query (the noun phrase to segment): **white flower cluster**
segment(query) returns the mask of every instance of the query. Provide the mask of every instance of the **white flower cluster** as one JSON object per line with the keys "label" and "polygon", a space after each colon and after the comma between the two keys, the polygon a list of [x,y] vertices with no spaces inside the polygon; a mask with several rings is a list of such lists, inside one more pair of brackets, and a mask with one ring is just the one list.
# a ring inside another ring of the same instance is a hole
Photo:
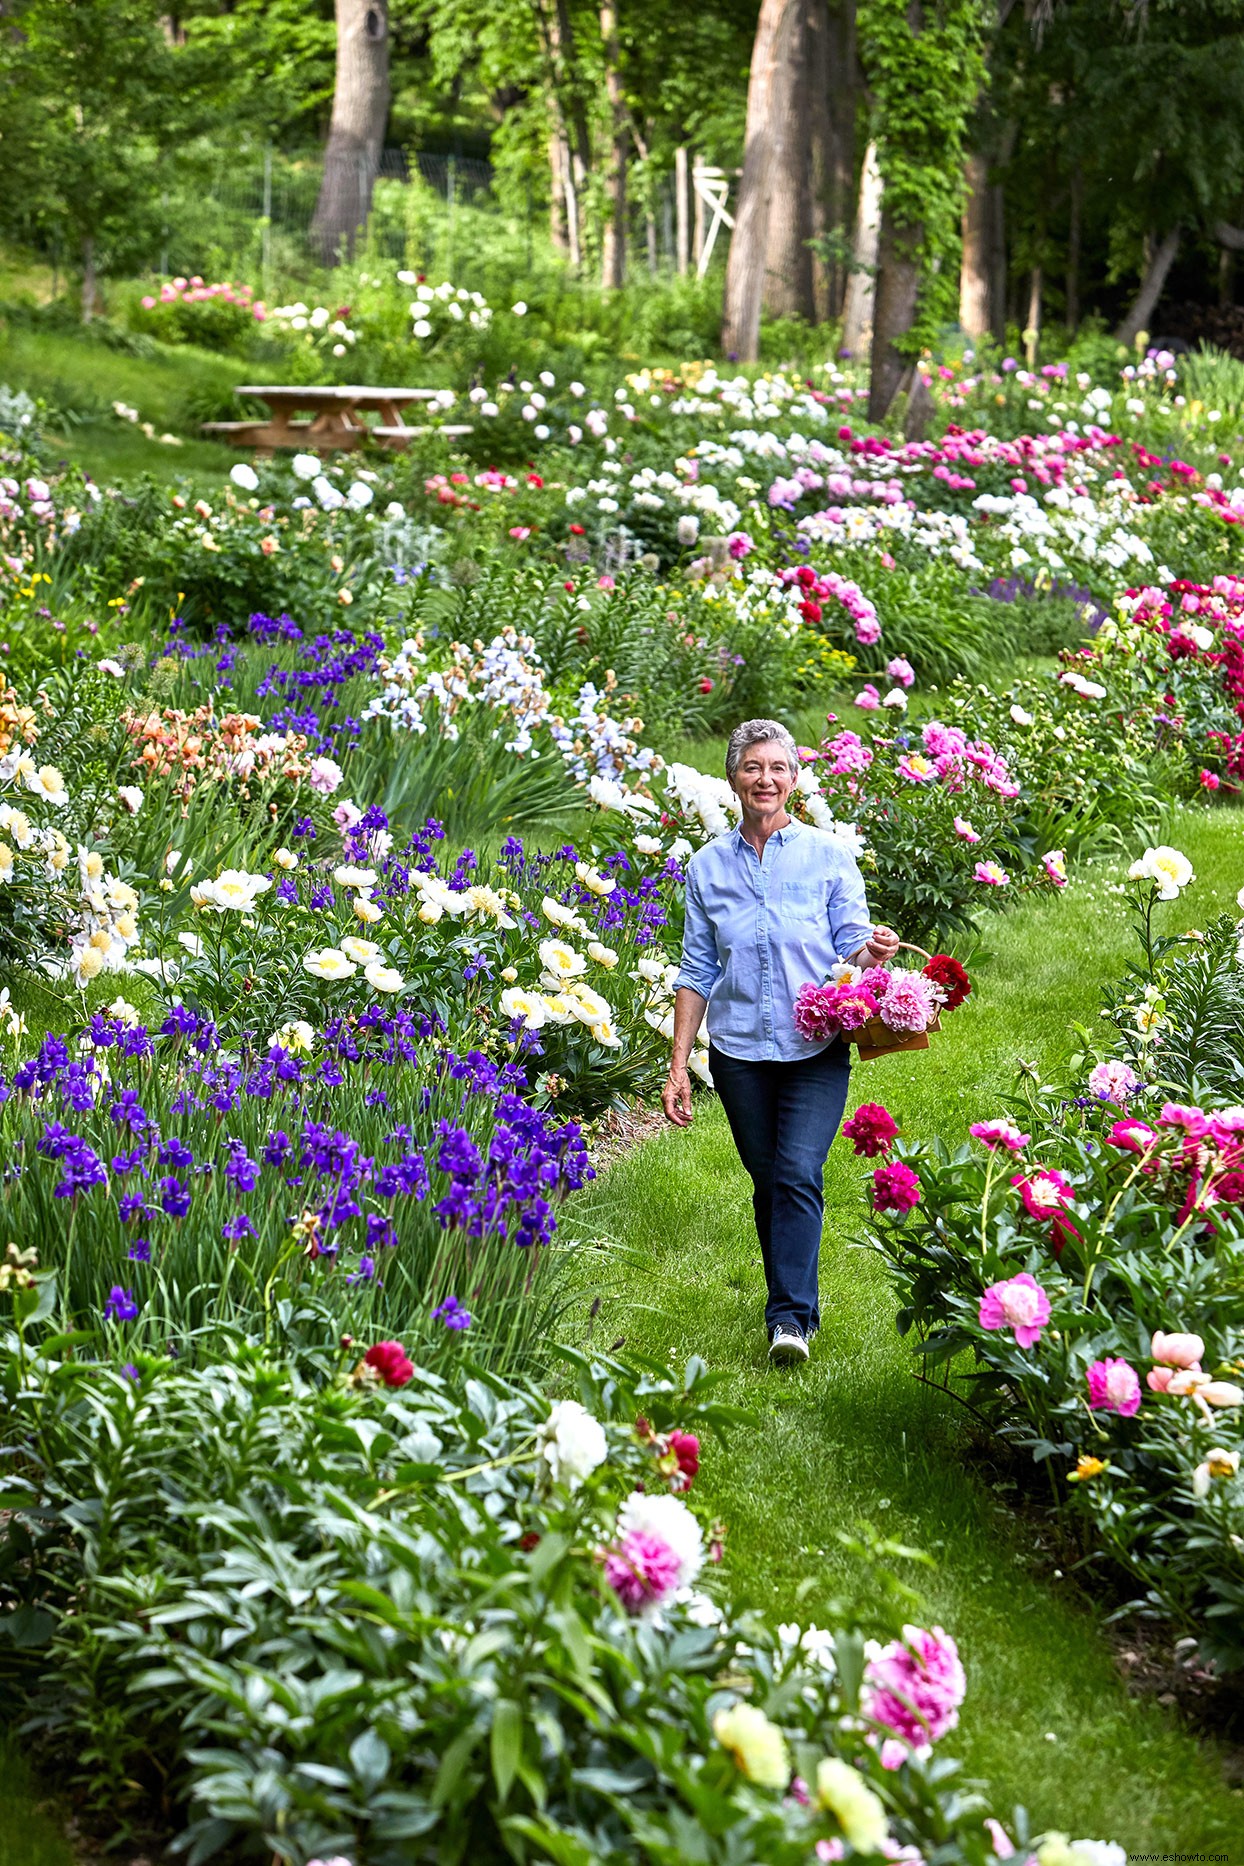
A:
{"label": "white flower cluster", "polygon": [[435,287],[419,281],[416,274],[408,270],[399,270],[396,276],[400,284],[416,287],[414,297],[409,305],[413,337],[422,343],[442,334],[450,325],[465,321],[474,329],[485,329],[492,322],[493,310],[481,293],[454,286],[448,280]]}
{"label": "white flower cluster", "polygon": [[357,342],[357,334],[340,316],[336,317],[324,306],[309,307],[300,300],[289,305],[276,307],[269,311],[265,323],[267,328],[275,327],[279,332],[297,335],[307,344],[328,343],[334,356],[340,358]]}
{"label": "white flower cluster", "polygon": [[453,643],[447,667],[429,670],[421,638],[408,638],[395,656],[383,662],[386,685],[365,707],[363,718],[388,718],[394,725],[423,734],[431,726],[447,739],[458,739],[463,708],[482,706],[498,715],[506,750],[534,759],[541,756],[536,733],[545,731],[577,782],[586,783],[593,777],[616,778],[626,771],[647,772],[661,763],[653,749],[639,746],[631,735],[641,729],[639,720],[617,720],[601,709],[602,691],[589,682],[579,688],[573,711],[567,717],[555,711],[531,639],[508,627],[485,646]]}
{"label": "white flower cluster", "polygon": [[59,884],[68,894],[68,957],[52,952],[41,961],[50,977],[71,977],[82,988],[103,972],[129,969],[128,954],[140,937],[137,914],[138,896],[132,887],[108,873],[99,852],[80,845],[75,850],[63,832],[53,824],[34,823],[25,804],[39,804],[57,811],[70,802],[62,772],[50,764],[39,766],[28,752],[16,749],[0,760],[0,786],[12,788],[0,803],[0,888],[30,887],[44,917],[58,918],[48,899],[49,884]]}

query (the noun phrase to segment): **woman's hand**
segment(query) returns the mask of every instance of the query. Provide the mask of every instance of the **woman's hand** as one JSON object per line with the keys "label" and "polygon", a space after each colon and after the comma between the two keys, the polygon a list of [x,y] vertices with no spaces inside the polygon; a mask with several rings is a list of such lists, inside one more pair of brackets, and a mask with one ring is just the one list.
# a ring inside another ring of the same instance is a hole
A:
{"label": "woman's hand", "polygon": [[690,1077],[686,1067],[672,1062],[661,1096],[663,1111],[668,1121],[680,1128],[688,1127],[692,1121],[692,1094]]}
{"label": "woman's hand", "polygon": [[900,943],[899,937],[895,931],[884,924],[874,926],[871,936],[862,948],[858,956],[866,964],[884,964],[894,957]]}

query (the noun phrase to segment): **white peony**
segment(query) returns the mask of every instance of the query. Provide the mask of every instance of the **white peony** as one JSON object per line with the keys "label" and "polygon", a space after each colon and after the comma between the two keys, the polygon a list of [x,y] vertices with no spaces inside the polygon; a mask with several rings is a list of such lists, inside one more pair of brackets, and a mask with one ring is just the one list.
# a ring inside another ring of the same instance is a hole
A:
{"label": "white peony", "polygon": [[555,1483],[563,1483],[573,1491],[608,1457],[606,1435],[600,1423],[576,1400],[564,1400],[554,1405],[545,1424],[538,1432],[542,1456]]}
{"label": "white peony", "polygon": [[237,463],[230,470],[230,478],[235,485],[244,491],[253,492],[258,488],[259,482],[258,476],[250,465],[243,463]]}

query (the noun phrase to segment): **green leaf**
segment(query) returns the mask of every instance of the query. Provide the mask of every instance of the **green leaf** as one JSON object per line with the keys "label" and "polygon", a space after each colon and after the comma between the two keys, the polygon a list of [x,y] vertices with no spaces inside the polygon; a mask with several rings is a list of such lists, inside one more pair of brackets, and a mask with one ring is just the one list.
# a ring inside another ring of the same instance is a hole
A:
{"label": "green leaf", "polygon": [[389,1747],[374,1730],[367,1730],[350,1745],[349,1754],[350,1764],[356,1775],[369,1792],[373,1791],[385,1777],[390,1767],[391,1757]]}
{"label": "green leaf", "polygon": [[501,1699],[496,1703],[491,1731],[490,1746],[492,1771],[500,1799],[503,1803],[507,1797],[521,1759],[523,1742],[523,1719],[520,1707],[510,1699]]}

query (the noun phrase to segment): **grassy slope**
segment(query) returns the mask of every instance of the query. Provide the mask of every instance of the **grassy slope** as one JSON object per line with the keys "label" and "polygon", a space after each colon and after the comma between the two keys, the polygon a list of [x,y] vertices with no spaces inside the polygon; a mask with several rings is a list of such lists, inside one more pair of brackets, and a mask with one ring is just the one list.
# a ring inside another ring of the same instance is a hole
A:
{"label": "grassy slope", "polygon": [[[1081,1586],[1033,1565],[1031,1529],[1013,1514],[1008,1497],[967,1456],[968,1442],[954,1404],[916,1382],[893,1323],[894,1301],[882,1264],[846,1243],[864,1227],[859,1164],[843,1140],[832,1149],[826,1181],[829,1214],[821,1280],[827,1317],[809,1368],[789,1377],[768,1372],[760,1322],[763,1288],[746,1184],[717,1106],[704,1100],[690,1135],[669,1134],[623,1160],[577,1211],[580,1232],[611,1244],[609,1265],[592,1252],[592,1290],[608,1289],[596,1337],[679,1362],[692,1351],[733,1372],[728,1395],[757,1414],[759,1429],[736,1433],[727,1456],[708,1451],[698,1501],[728,1522],[728,1573],[739,1592],[791,1618],[812,1619],[851,1567],[835,1536],[862,1521],[937,1558],[933,1574],[912,1570],[928,1622],[941,1622],[959,1638],[970,1680],[962,1728],[950,1742],[991,1788],[996,1806],[1023,1803],[1037,1822],[1119,1840],[1132,1849],[1221,1849],[1244,1829],[1244,1792],[1226,1784],[1219,1750],[1193,1737],[1155,1703],[1130,1700],[1099,1630],[1090,1575]],[[1130,955],[1122,905],[1100,872],[1059,899],[1029,902],[990,924],[992,962],[979,967],[978,992],[926,1054],[888,1058],[857,1071],[856,1099],[883,1099],[912,1135],[965,1136],[968,1121],[997,1112],[1019,1057],[1051,1065],[1068,1052],[1070,1020],[1092,1021],[1097,989]],[[1171,924],[1200,924],[1232,902],[1244,879],[1244,814],[1182,813],[1170,823],[1170,838],[1193,858],[1199,880],[1169,916]],[[816,1584],[804,1602],[796,1590],[807,1576]]]}
{"label": "grassy slope", "polygon": [[[73,330],[33,329],[0,320],[0,382],[42,398],[75,420],[47,434],[45,454],[51,464],[59,451],[105,484],[147,473],[166,481],[184,474],[214,485],[240,455],[234,449],[198,439],[198,405],[206,395],[218,399],[225,409],[234,384],[251,379],[251,364],[187,346],[156,345],[153,356],[137,356],[85,340]],[[184,440],[178,448],[147,439],[138,428],[110,414],[111,404],[119,400],[132,407],[160,433],[170,431]]]}

